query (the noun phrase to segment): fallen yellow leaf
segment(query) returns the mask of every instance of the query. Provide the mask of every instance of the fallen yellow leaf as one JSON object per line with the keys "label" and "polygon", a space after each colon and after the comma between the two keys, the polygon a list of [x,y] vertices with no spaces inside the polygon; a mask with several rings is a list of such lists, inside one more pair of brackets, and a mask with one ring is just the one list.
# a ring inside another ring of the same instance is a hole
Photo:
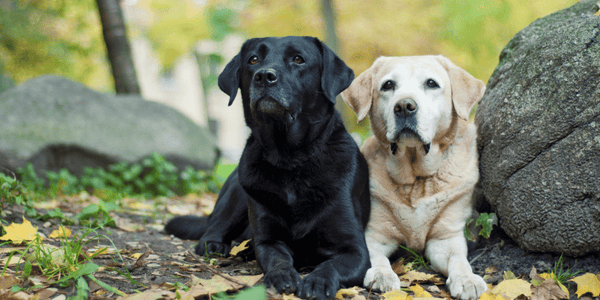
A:
{"label": "fallen yellow leaf", "polygon": [[134,253],[129,256],[137,260],[138,259],[142,256],[140,255],[143,255],[143,253]]}
{"label": "fallen yellow leaf", "polygon": [[359,294],[359,288],[357,287],[352,287],[354,288],[342,289],[338,290],[335,296],[336,299],[342,299],[345,297],[353,297]]}
{"label": "fallen yellow leaf", "polygon": [[248,243],[250,240],[251,239],[247,240],[246,240],[231,249],[229,254],[232,256],[235,256],[240,252],[246,249],[248,249]]}
{"label": "fallen yellow leaf", "polygon": [[71,233],[70,229],[67,228],[61,225],[58,229],[53,231],[49,236],[49,238],[58,238],[62,237],[65,238],[70,237],[72,233]]}
{"label": "fallen yellow leaf", "polygon": [[420,282],[424,282],[429,281],[434,279],[435,275],[431,274],[428,274],[420,272],[413,270],[412,270],[401,276],[400,277],[401,280],[405,280],[411,282],[415,282],[413,281]]}
{"label": "fallen yellow leaf", "polygon": [[415,297],[432,297],[432,295],[423,289],[420,285],[416,284],[417,285],[411,286],[409,288],[415,295]]}
{"label": "fallen yellow leaf", "polygon": [[[220,276],[215,275],[210,279],[202,279],[192,276],[192,280],[190,284],[190,291],[181,293],[182,297],[190,295],[195,298],[224,291],[226,291],[243,288],[238,284],[232,282],[225,279]],[[252,286],[264,276],[263,275],[245,276],[230,276],[233,278],[250,286]]]}
{"label": "fallen yellow leaf", "polygon": [[393,290],[383,294],[382,297],[387,300],[413,300],[412,296],[405,292],[400,290]]}
{"label": "fallen yellow leaf", "polygon": [[577,284],[577,289],[576,294],[578,298],[584,294],[590,292],[594,298],[600,295],[600,282],[599,278],[595,275],[591,273],[586,273],[586,274],[576,277],[570,280]]}
{"label": "fallen yellow leaf", "polygon": [[480,300],[506,300],[506,298],[505,298],[500,295],[494,295],[490,293],[483,293],[479,299]]}
{"label": "fallen yellow leaf", "polygon": [[492,294],[497,295],[506,295],[510,300],[514,299],[523,294],[528,297],[532,294],[531,288],[531,284],[525,280],[519,279],[507,279],[498,284],[493,290],[492,288]]}
{"label": "fallen yellow leaf", "polygon": [[37,234],[37,227],[33,227],[30,222],[23,217],[23,223],[21,224],[12,223],[11,225],[4,227],[6,234],[1,237],[0,236],[0,240],[8,241],[9,240],[14,244],[19,244],[24,241],[31,241],[35,239]]}

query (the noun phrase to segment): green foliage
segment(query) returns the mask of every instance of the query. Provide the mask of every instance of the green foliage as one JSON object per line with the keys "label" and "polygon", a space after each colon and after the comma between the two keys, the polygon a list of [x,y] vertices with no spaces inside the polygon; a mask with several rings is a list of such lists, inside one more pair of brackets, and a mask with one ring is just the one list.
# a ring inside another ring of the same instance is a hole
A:
{"label": "green foliage", "polygon": [[429,262],[424,256],[420,255],[413,250],[409,248],[402,245],[399,245],[399,247],[410,253],[412,256],[413,262],[412,260],[413,266],[414,266],[418,269],[424,268],[425,269],[430,269]]}
{"label": "green foliage", "polygon": [[23,206],[24,210],[26,216],[33,217],[38,216],[33,206],[35,194],[31,193],[26,187],[14,178],[6,175],[0,172],[0,217],[2,214],[2,209],[4,205],[9,205],[14,204],[18,205]]}
{"label": "green foliage", "polygon": [[548,273],[552,273],[555,275],[554,279],[557,283],[565,285],[567,280],[577,275],[583,271],[579,271],[573,272],[570,268],[565,270],[563,267],[563,258],[562,253],[557,262],[555,262],[553,269],[552,271],[549,267],[547,271]]}
{"label": "green foliage", "polygon": [[82,225],[90,227],[97,227],[102,228],[107,226],[110,227],[115,227],[116,225],[115,220],[109,215],[110,211],[118,210],[120,208],[117,204],[109,202],[105,202],[100,199],[98,204],[91,204],[85,207],[80,213],[75,216],[75,219],[79,221]]}
{"label": "green foliage", "polygon": [[27,163],[26,167],[17,169],[17,171],[20,175],[22,184],[28,189],[35,192],[43,190],[44,181],[40,178],[38,178],[33,166],[31,163]]}
{"label": "green foliage", "polygon": [[467,220],[464,230],[465,237],[469,240],[475,240],[475,238],[469,229],[469,225],[475,220],[475,228],[481,227],[478,233],[478,235],[483,237],[487,239],[489,238],[493,229],[493,225],[497,225],[497,218],[495,213],[481,213],[476,220],[472,219]]}
{"label": "green foliage", "polygon": [[[49,180],[49,192],[51,196],[77,194],[85,190],[96,193],[101,199],[113,201],[120,198],[124,195],[135,196],[141,196],[146,198],[159,197],[171,197],[177,194],[188,194],[193,193],[202,194],[208,192],[218,192],[221,183],[211,173],[203,171],[197,171],[190,167],[181,172],[171,163],[164,159],[161,155],[154,153],[140,163],[129,163],[123,162],[112,165],[106,170],[99,168],[85,168],[84,175],[78,178],[65,169],[55,172],[50,171],[46,173]],[[38,177],[30,164],[26,167],[19,169],[23,185],[35,191],[42,192],[43,181]]]}

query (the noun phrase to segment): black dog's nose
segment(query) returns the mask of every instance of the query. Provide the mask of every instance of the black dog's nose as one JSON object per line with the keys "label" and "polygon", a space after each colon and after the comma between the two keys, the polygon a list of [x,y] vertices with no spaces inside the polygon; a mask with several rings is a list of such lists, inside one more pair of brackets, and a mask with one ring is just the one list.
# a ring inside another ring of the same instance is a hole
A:
{"label": "black dog's nose", "polygon": [[258,71],[257,71],[254,76],[254,81],[260,86],[268,86],[273,84],[277,82],[277,76],[275,70],[271,69],[262,69]]}
{"label": "black dog's nose", "polygon": [[396,104],[394,108],[395,114],[398,116],[409,116],[415,114],[417,111],[418,107],[416,103],[413,99],[409,98],[405,98],[400,100],[399,100]]}

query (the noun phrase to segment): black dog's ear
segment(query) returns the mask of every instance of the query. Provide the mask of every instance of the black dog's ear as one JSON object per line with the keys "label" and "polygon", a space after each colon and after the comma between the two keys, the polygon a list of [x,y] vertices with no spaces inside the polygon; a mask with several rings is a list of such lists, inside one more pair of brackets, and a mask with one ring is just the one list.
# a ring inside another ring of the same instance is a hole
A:
{"label": "black dog's ear", "polygon": [[317,44],[320,48],[322,53],[322,68],[321,87],[326,96],[331,102],[335,103],[336,96],[350,86],[354,78],[354,73],[332,50],[319,40],[315,39]]}
{"label": "black dog's ear", "polygon": [[239,86],[240,80],[240,73],[241,61],[240,54],[237,54],[226,66],[223,71],[218,78],[218,85],[221,90],[225,93],[231,97],[228,104],[230,107],[236,97]]}

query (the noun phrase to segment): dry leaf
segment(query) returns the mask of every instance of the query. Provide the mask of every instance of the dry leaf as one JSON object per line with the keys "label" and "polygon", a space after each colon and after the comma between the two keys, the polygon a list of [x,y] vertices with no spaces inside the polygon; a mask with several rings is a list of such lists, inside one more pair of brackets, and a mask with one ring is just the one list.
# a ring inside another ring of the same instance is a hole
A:
{"label": "dry leaf", "polygon": [[67,238],[71,236],[71,230],[61,225],[58,229],[53,231],[53,232],[47,237],[56,239],[57,238]]}
{"label": "dry leaf", "polygon": [[543,284],[547,279],[551,279],[557,283],[557,284],[560,288],[567,296],[568,299],[570,295],[570,294],[567,288],[561,283],[556,280],[556,277],[554,273],[543,273],[538,276],[534,279],[531,275],[534,274],[535,268],[533,268],[530,276],[532,279],[532,284],[534,284],[534,286],[539,286]]}
{"label": "dry leaf", "polygon": [[286,294],[282,294],[282,300],[302,300],[302,299],[298,297],[293,294],[288,295]]}
{"label": "dry leaf", "polygon": [[401,258],[401,259],[392,264],[392,270],[398,275],[402,275],[411,270],[412,268],[412,264],[410,264],[404,265],[404,258]]}
{"label": "dry leaf", "polygon": [[485,273],[486,275],[490,275],[498,272],[498,270],[496,266],[492,265],[490,266],[489,267],[485,269]]}
{"label": "dry leaf", "polygon": [[485,292],[487,293],[482,294],[479,300],[505,300],[507,299],[500,295],[495,295]]}
{"label": "dry leaf", "polygon": [[36,238],[37,231],[37,227],[33,227],[30,222],[23,217],[23,223],[21,224],[12,223],[11,225],[4,227],[6,234],[1,237],[0,236],[0,240],[8,241],[9,239],[14,244],[19,244],[24,241],[30,241]]}
{"label": "dry leaf", "polygon": [[34,208],[39,209],[47,210],[51,210],[55,209],[59,207],[60,203],[58,200],[54,199],[49,201],[36,202],[33,204]]}
{"label": "dry leaf", "polygon": [[576,293],[577,297],[581,297],[584,294],[590,292],[594,298],[600,295],[600,279],[595,275],[590,273],[586,273],[586,274],[576,277],[570,280],[577,284],[577,289]]}
{"label": "dry leaf", "polygon": [[345,297],[349,297],[351,298],[355,296],[359,295],[360,289],[360,288],[355,286],[355,287],[350,288],[346,289],[342,289],[338,290],[335,296],[335,299],[342,299]]}
{"label": "dry leaf", "polygon": [[[210,294],[214,294],[220,292],[238,289],[242,289],[242,286],[227,280],[220,276],[216,275],[209,280],[203,279],[198,278],[192,275],[192,280],[190,289],[188,292],[180,293],[182,297],[190,295],[195,298],[201,296],[205,296]],[[236,280],[244,283],[250,286],[252,286],[264,276],[262,275],[246,276],[231,276]]]}
{"label": "dry leaf", "polygon": [[248,244],[250,240],[251,239],[247,240],[246,240],[231,249],[229,254],[232,256],[235,256],[240,252],[249,248]]}
{"label": "dry leaf", "polygon": [[531,288],[531,284],[525,280],[519,279],[509,279],[503,281],[497,285],[493,290],[492,288],[492,294],[497,295],[505,295],[511,300],[516,298],[521,295],[524,295],[528,297],[532,294]]}
{"label": "dry leaf", "polygon": [[550,300],[569,299],[569,295],[565,293],[553,279],[546,279],[540,286],[536,286],[532,287],[532,294],[530,300]]}
{"label": "dry leaf", "polygon": [[435,275],[432,274],[428,274],[412,270],[401,276],[400,277],[401,280],[405,280],[411,282],[425,282],[430,281],[434,279]]}
{"label": "dry leaf", "polygon": [[416,284],[417,285],[411,286],[408,288],[414,293],[415,297],[432,297],[432,295],[423,289],[420,285]]}
{"label": "dry leaf", "polygon": [[5,265],[12,266],[16,265],[18,263],[22,263],[23,261],[23,260],[20,255],[14,255],[10,258],[10,262],[9,259],[8,261],[9,257],[7,257],[0,259],[0,265],[5,266]]}
{"label": "dry leaf", "polygon": [[20,281],[19,279],[12,275],[5,275],[1,277],[0,278],[0,290],[5,289],[9,289],[14,285],[19,283]]}
{"label": "dry leaf", "polygon": [[400,290],[393,290],[389,292],[387,292],[382,295],[383,299],[388,300],[413,300],[412,296],[405,292]]}
{"label": "dry leaf", "polygon": [[129,232],[137,232],[144,231],[145,227],[138,223],[132,222],[132,220],[128,218],[122,218],[116,215],[113,218],[115,222],[116,227],[124,231]]}

